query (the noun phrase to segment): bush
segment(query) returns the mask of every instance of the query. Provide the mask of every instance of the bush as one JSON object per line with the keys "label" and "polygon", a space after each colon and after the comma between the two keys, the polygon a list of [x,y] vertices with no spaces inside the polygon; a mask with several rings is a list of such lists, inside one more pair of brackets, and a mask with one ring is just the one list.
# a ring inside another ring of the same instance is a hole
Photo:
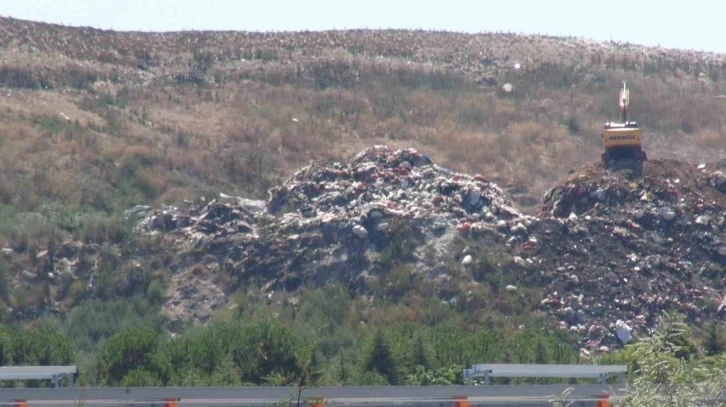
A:
{"label": "bush", "polygon": [[[689,329],[681,317],[665,314],[659,318],[659,328],[649,337],[637,338],[634,343],[628,344],[630,361],[635,363],[634,376],[626,386],[624,395],[618,400],[618,405],[626,407],[659,406],[691,406],[700,405],[713,396],[719,400],[726,385],[726,376],[723,371],[726,366],[726,359],[723,355],[707,358],[697,358],[685,351],[682,344],[689,340]],[[567,399],[567,391],[559,399]],[[721,405],[722,401],[718,401],[716,405]]]}
{"label": "bush", "polygon": [[[120,331],[111,337],[101,350],[98,359],[98,364],[103,380],[103,385],[118,385],[124,382],[147,381],[154,378],[145,373],[155,369],[153,362],[153,356],[158,344],[158,335],[156,331],[148,328],[132,327]],[[127,378],[130,373],[132,377]]]}

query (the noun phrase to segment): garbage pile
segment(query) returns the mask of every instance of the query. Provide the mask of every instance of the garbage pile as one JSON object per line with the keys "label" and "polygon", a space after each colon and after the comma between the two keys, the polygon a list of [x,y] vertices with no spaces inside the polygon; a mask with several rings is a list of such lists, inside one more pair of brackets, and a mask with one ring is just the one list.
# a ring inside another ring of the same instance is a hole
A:
{"label": "garbage pile", "polygon": [[542,243],[532,254],[547,258],[552,280],[545,289],[546,297],[541,305],[561,320],[567,328],[587,335],[586,348],[597,349],[601,346],[629,340],[631,330],[646,335],[663,309],[676,309],[695,322],[715,316],[723,318],[723,312],[717,313],[717,306],[723,297],[724,279],[723,266],[726,260],[726,197],[720,189],[725,179],[723,174],[705,166],[666,160],[652,160],[645,163],[642,171],[605,171],[598,163],[573,174],[545,194],[541,220]]}
{"label": "garbage pile", "polygon": [[[519,295],[517,285],[530,286],[542,294],[541,308],[558,319],[561,328],[580,334],[583,349],[597,352],[623,345],[639,334],[648,334],[663,309],[675,309],[698,321],[726,315],[718,306],[724,284],[723,264],[726,259],[725,211],[726,176],[715,169],[671,161],[648,161],[642,171],[605,171],[598,163],[576,172],[546,193],[542,214],[535,217],[521,214],[497,185],[481,175],[460,174],[438,166],[416,149],[394,150],[380,145],[363,151],[347,163],[312,163],[272,190],[266,202],[221,195],[218,200],[190,202],[187,209],[167,208],[150,211],[138,226],[147,233],[160,234],[181,250],[171,266],[179,287],[203,287],[186,281],[190,278],[184,271],[202,264],[211,271],[223,269],[236,280],[215,291],[210,289],[200,294],[171,296],[173,309],[194,314],[196,300],[221,304],[220,299],[244,282],[254,281],[266,292],[296,290],[304,284],[322,285],[334,279],[354,290],[365,289],[377,261],[388,246],[404,239],[417,248],[412,256],[398,259],[444,287],[453,277],[488,273],[479,269],[482,253],[498,253],[497,267],[512,277],[501,295]],[[451,235],[482,243],[477,252],[453,250]],[[423,260],[435,251],[434,260]],[[449,293],[459,280],[445,289]],[[403,224],[407,235],[399,235]]]}
{"label": "garbage pile", "polygon": [[[406,226],[406,239],[415,237],[416,245],[433,241],[445,234],[488,232],[501,234],[514,233],[530,227],[536,219],[519,213],[496,184],[479,175],[460,174],[441,167],[414,149],[393,150],[385,146],[376,146],[362,152],[347,163],[313,163],[297,172],[283,184],[270,190],[267,203],[226,196],[210,201],[188,202],[187,208],[165,207],[149,212],[137,227],[141,232],[163,236],[171,247],[179,247],[179,252],[170,268],[180,280],[177,285],[187,285],[183,271],[200,263],[213,270],[222,267],[240,283],[251,279],[262,283],[264,290],[296,290],[304,281],[322,285],[332,279],[356,287],[366,286],[367,276],[381,252],[399,237],[402,223]],[[179,303],[194,309],[193,298],[174,298],[175,309],[185,309]],[[229,284],[224,291],[232,292],[237,285]]]}
{"label": "garbage pile", "polygon": [[499,187],[481,175],[470,175],[453,172],[432,163],[428,157],[413,149],[392,150],[385,146],[376,146],[359,153],[349,164],[335,163],[328,165],[314,163],[300,170],[283,185],[271,189],[267,209],[271,214],[292,213],[296,215],[280,220],[283,224],[298,228],[303,224],[339,222],[348,224],[352,234],[363,239],[376,232],[385,232],[390,225],[388,220],[393,217],[415,220],[422,219],[437,220],[439,224],[454,224],[461,232],[495,226],[498,221],[509,222],[528,218],[515,209]]}

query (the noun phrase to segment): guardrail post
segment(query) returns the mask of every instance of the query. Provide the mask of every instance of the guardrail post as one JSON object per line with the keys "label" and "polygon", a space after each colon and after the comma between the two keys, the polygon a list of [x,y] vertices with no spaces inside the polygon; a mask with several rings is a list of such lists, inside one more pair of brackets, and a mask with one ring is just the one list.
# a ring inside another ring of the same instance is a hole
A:
{"label": "guardrail post", "polygon": [[15,407],[28,407],[27,400],[28,399],[17,399],[15,405]]}
{"label": "guardrail post", "polygon": [[165,402],[164,406],[167,407],[177,407],[178,405],[177,401],[179,400],[176,398],[165,398]]}
{"label": "guardrail post", "polygon": [[466,396],[456,396],[455,399],[456,401],[454,407],[468,407],[468,397]]}

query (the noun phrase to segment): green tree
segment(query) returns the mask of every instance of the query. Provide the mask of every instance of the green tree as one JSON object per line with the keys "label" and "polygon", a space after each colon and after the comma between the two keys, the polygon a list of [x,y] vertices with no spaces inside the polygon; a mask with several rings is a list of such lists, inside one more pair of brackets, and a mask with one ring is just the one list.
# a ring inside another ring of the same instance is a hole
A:
{"label": "green tree", "polygon": [[540,339],[537,343],[535,350],[535,363],[538,364],[545,364],[549,361],[548,360],[547,350],[542,340]]}
{"label": "green tree", "polygon": [[232,349],[233,358],[241,371],[243,380],[247,382],[261,384],[266,377],[271,377],[278,374],[288,379],[297,377],[299,373],[299,368],[295,354],[301,342],[288,327],[284,326],[278,321],[273,320],[250,324],[243,327]]}
{"label": "green tree", "polygon": [[396,362],[392,355],[390,347],[386,341],[382,330],[379,327],[373,339],[372,344],[363,365],[363,370],[366,372],[378,373],[387,379],[388,383],[393,385],[398,384],[398,370]]}
{"label": "green tree", "polygon": [[219,365],[217,365],[212,375],[211,380],[212,383],[217,386],[242,386],[241,373],[238,367],[235,363],[230,353],[224,357]]}
{"label": "green tree", "polygon": [[14,332],[9,328],[5,326],[0,326],[0,366],[8,366],[13,359],[13,350]]}
{"label": "green tree", "polygon": [[[159,345],[156,332],[150,328],[140,327],[131,327],[117,333],[111,337],[100,351],[98,363],[101,374],[102,382],[107,385],[118,385],[128,373],[138,369],[149,371],[157,371],[152,362],[154,353]],[[140,372],[133,374],[139,377],[148,378],[145,373]]]}
{"label": "green tree", "polygon": [[340,364],[339,379],[341,384],[344,385],[348,384],[349,379],[349,375],[348,371],[346,367],[346,362],[344,352],[342,348],[340,350]]}
{"label": "green tree", "polygon": [[59,327],[56,327],[44,321],[34,328],[16,332],[13,336],[12,351],[14,365],[66,365],[72,363],[75,355],[75,346],[71,339],[64,335]]}
{"label": "green tree", "polygon": [[705,340],[703,345],[707,355],[711,356],[719,354],[723,352],[725,348],[724,343],[722,332],[719,330],[718,326],[714,323],[710,323],[708,326]]}
{"label": "green tree", "polygon": [[425,345],[422,337],[419,335],[417,338],[415,346],[412,349],[412,354],[411,358],[413,367],[421,366],[425,369],[429,369],[429,363],[428,359],[426,355]]}
{"label": "green tree", "polygon": [[156,387],[162,385],[161,379],[158,373],[147,370],[144,368],[140,368],[131,371],[125,375],[121,381],[120,385],[124,387]]}
{"label": "green tree", "polygon": [[726,383],[723,369],[711,369],[688,353],[682,354],[683,346],[678,344],[687,342],[688,326],[680,319],[667,314],[660,318],[659,329],[650,337],[640,339],[633,346],[633,356],[639,364],[632,385],[627,388],[628,392],[622,401],[623,407],[638,406],[691,406],[699,404],[710,393],[718,394]]}
{"label": "green tree", "polygon": [[[722,394],[726,385],[726,357],[722,354],[712,358],[697,358],[691,353],[683,353],[683,346],[679,343],[688,343],[688,327],[681,319],[666,314],[660,318],[657,330],[649,337],[640,338],[627,346],[633,359],[637,362],[633,379],[626,385],[624,394],[618,401],[618,407],[682,407],[703,405],[710,395],[715,401],[714,406],[723,406]],[[554,401],[561,404],[568,396],[567,392]]]}
{"label": "green tree", "polygon": [[297,406],[299,407],[302,400],[302,394],[305,389],[319,378],[320,371],[316,370],[318,366],[318,361],[316,355],[321,342],[322,342],[320,333],[322,333],[325,328],[325,326],[320,327],[314,340],[308,345],[301,348],[295,355],[300,373],[297,382]]}

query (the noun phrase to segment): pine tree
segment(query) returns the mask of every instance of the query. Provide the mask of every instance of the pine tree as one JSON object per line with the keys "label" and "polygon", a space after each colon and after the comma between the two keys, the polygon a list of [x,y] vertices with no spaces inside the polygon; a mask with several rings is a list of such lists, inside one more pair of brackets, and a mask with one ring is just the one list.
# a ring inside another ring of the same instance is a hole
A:
{"label": "pine tree", "polygon": [[344,353],[342,347],[340,350],[340,381],[342,385],[346,385],[348,383],[349,377],[347,369],[346,369]]}
{"label": "pine tree", "polygon": [[711,356],[719,354],[723,352],[725,348],[723,339],[719,330],[715,323],[711,323],[708,327],[707,334],[704,343],[704,348],[707,354],[707,355]]}
{"label": "pine tree", "polygon": [[416,344],[413,348],[412,353],[412,366],[414,367],[421,366],[428,370],[429,364],[426,354],[423,340],[421,336],[418,336]]}
{"label": "pine tree", "polygon": [[536,347],[535,352],[535,363],[538,364],[546,364],[548,359],[547,354],[547,350],[545,346],[541,340],[539,340]]}
{"label": "pine tree", "polygon": [[387,378],[388,382],[393,385],[398,384],[398,374],[397,367],[390,348],[386,342],[382,330],[379,328],[376,333],[369,353],[363,365],[364,371],[378,373]]}
{"label": "pine tree", "polygon": [[[548,359],[547,354],[547,350],[541,339],[537,343],[535,350],[535,364],[546,364]],[[539,380],[535,380],[537,384],[548,384],[549,380],[546,378],[540,378]]]}

